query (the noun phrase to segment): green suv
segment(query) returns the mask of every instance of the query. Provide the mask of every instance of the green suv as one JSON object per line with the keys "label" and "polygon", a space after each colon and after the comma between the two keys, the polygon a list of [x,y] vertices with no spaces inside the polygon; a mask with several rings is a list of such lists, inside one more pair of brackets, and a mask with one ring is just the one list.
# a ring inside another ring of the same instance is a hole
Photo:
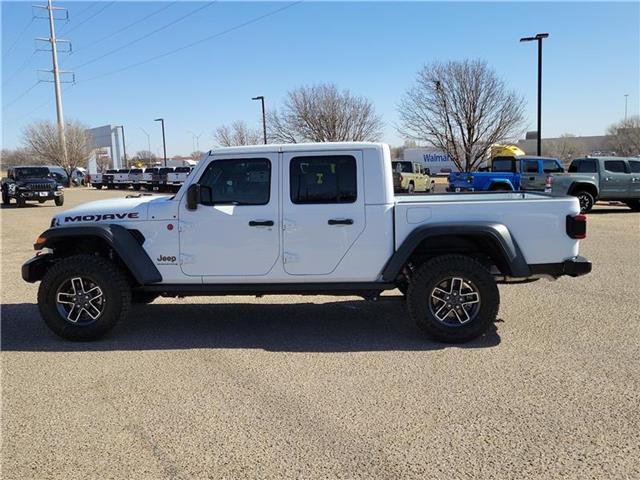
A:
{"label": "green suv", "polygon": [[586,157],[573,160],[566,174],[555,174],[548,178],[547,182],[551,184],[551,194],[572,195],[579,199],[581,212],[585,213],[591,210],[596,200],[620,201],[626,204],[634,211],[640,211],[640,157],[627,158],[621,157]]}

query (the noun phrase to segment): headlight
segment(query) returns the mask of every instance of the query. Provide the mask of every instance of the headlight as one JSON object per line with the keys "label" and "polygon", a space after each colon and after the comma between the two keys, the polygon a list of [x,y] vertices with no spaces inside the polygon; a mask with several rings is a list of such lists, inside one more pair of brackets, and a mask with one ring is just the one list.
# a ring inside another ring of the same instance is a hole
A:
{"label": "headlight", "polygon": [[65,188],[61,185],[58,185],[57,188],[58,190],[62,190]]}

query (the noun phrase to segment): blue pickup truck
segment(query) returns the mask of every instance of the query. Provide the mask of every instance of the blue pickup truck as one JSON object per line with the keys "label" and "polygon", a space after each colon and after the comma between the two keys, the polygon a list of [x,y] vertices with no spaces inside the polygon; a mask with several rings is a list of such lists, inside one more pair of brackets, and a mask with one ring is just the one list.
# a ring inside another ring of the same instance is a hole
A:
{"label": "blue pickup truck", "polygon": [[494,158],[488,171],[474,172],[454,172],[449,175],[447,191],[451,192],[474,191],[507,191],[530,190],[544,191],[547,176],[553,173],[563,173],[564,169],[560,161],[554,158],[527,156],[519,157],[498,157]]}

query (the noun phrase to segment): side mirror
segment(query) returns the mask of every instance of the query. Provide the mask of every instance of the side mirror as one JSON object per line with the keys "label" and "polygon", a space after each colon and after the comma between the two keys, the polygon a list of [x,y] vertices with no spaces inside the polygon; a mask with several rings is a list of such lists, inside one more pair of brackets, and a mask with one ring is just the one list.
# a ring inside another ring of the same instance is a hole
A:
{"label": "side mirror", "polygon": [[425,173],[427,176],[431,176],[430,168],[425,168]]}
{"label": "side mirror", "polygon": [[196,210],[198,205],[200,202],[200,185],[196,183],[189,186],[186,196],[186,208],[189,210]]}

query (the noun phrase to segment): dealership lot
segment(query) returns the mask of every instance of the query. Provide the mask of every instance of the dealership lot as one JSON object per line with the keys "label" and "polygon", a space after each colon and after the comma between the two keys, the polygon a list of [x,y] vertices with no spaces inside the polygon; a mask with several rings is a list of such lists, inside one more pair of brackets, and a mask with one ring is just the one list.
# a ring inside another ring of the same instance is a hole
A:
{"label": "dealership lot", "polygon": [[[148,306],[133,307],[130,318],[104,340],[94,343],[71,343],[56,338],[41,322],[35,302],[37,287],[21,281],[20,264],[32,255],[32,243],[59,208],[48,205],[2,208],[2,465],[4,478],[460,478],[636,478],[640,477],[640,288],[640,215],[620,206],[599,205],[589,216],[589,233],[580,250],[595,265],[591,275],[501,288],[502,302],[496,329],[480,340],[459,347],[426,341],[410,321],[398,291],[387,294],[376,304],[352,298],[286,296],[161,299]],[[122,196],[125,192],[68,189],[64,208],[95,199]]]}

